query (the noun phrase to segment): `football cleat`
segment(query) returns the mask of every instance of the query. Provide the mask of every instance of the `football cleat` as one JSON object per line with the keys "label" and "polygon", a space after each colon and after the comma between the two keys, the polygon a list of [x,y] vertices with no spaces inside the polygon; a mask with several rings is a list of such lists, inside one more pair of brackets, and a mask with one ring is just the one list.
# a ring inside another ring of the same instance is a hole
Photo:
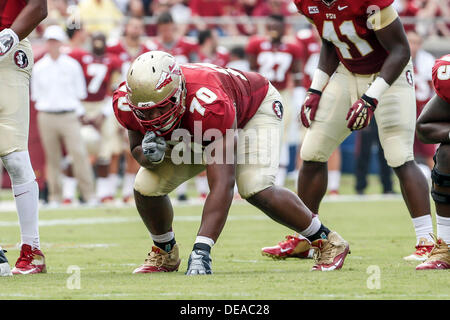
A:
{"label": "football cleat", "polygon": [[0,276],[12,276],[12,273],[7,259],[4,253],[7,251],[3,250],[0,246]]}
{"label": "football cleat", "polygon": [[427,259],[428,255],[432,250],[434,246],[434,243],[429,241],[425,238],[421,238],[420,237],[418,245],[414,248],[416,248],[416,251],[412,254],[403,258],[404,260],[409,261],[424,261]]}
{"label": "football cleat", "polygon": [[432,235],[434,241],[434,245],[431,251],[428,255],[428,258],[422,263],[416,267],[416,270],[429,270],[450,269],[450,248],[448,244],[444,240],[440,238],[439,239],[434,235]]}
{"label": "football cleat", "polygon": [[43,253],[38,249],[32,249],[30,245],[24,243],[21,248],[20,255],[11,273],[18,275],[19,274],[27,274],[46,273],[45,257]]}
{"label": "football cleat", "polygon": [[315,251],[313,257],[316,263],[313,267],[311,271],[331,271],[341,269],[344,263],[344,261],[348,253],[350,253],[349,246],[348,242],[343,239],[337,232],[331,231],[328,235],[327,239],[322,239],[314,240],[311,244]]}
{"label": "football cleat", "polygon": [[104,196],[106,197],[102,197],[100,200],[100,201],[102,204],[106,204],[113,203],[114,201],[114,197],[112,196]]}
{"label": "football cleat", "polygon": [[167,252],[157,246],[153,246],[151,251],[148,254],[148,256],[145,260],[144,264],[135,269],[132,273],[146,273],[165,272],[169,272],[178,271],[179,266],[181,261],[179,257],[179,251],[178,246],[179,245],[175,244],[170,252]]}
{"label": "football cleat", "polygon": [[266,247],[262,248],[262,255],[270,257],[274,259],[299,258],[305,259],[314,257],[313,256],[314,249],[312,249],[309,240],[298,234],[294,236],[290,235],[286,236],[286,240],[279,243],[275,246],[271,247]]}
{"label": "football cleat", "polygon": [[207,275],[212,274],[212,260],[208,251],[204,250],[199,250],[197,249],[192,251],[188,261],[188,266],[187,270],[185,274],[188,275]]}

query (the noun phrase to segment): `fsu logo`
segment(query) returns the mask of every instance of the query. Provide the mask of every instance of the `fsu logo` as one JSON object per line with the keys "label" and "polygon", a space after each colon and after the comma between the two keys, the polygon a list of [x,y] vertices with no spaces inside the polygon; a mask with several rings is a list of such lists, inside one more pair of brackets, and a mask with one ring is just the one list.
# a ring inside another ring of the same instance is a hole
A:
{"label": "fsu logo", "polygon": [[156,85],[156,90],[159,90],[163,88],[171,82],[173,81],[172,76],[172,74],[177,75],[181,75],[181,71],[180,71],[178,66],[175,62],[173,65],[169,66],[169,70],[168,72],[164,71],[162,71],[160,78],[157,84]]}
{"label": "fsu logo", "polygon": [[409,70],[407,70],[405,76],[406,74],[406,79],[409,85],[414,86],[414,82],[412,72]]}
{"label": "fsu logo", "polygon": [[281,102],[279,101],[274,101],[272,107],[274,112],[277,117],[281,120],[283,116],[283,106]]}
{"label": "fsu logo", "polygon": [[14,57],[15,64],[20,68],[26,68],[28,65],[28,60],[27,56],[25,52],[21,50],[19,50],[15,52]]}

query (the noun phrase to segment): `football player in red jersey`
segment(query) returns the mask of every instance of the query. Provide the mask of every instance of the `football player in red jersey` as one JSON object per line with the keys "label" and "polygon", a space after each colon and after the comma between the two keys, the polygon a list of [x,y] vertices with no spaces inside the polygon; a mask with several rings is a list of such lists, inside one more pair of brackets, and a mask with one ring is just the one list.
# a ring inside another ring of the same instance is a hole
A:
{"label": "football player in red jersey", "polygon": [[423,247],[419,240],[423,238],[431,241],[432,225],[427,181],[414,160],[413,147],[416,109],[414,92],[413,71],[409,45],[402,25],[392,4],[394,0],[366,0],[362,1],[346,0],[294,0],[298,9],[317,29],[322,39],[322,45],[318,68],[315,72],[300,114],[301,121],[308,128],[301,149],[302,167],[299,173],[298,186],[298,194],[313,212],[317,212],[327,187],[327,162],[331,154],[351,132],[366,127],[373,116],[377,117],[380,141],[388,164],[393,168],[399,179],[403,197],[412,218],[417,237],[416,254],[425,260],[429,246]]}
{"label": "football player in red jersey", "polygon": [[443,269],[450,269],[450,250],[449,246],[450,242],[450,54],[437,59],[433,69],[432,77],[435,91],[438,94],[430,100],[417,120],[417,134],[423,142],[433,144],[440,144],[439,148],[434,155],[435,165],[432,171],[432,187],[431,194],[436,207],[437,237],[433,236],[434,240],[434,246],[427,259],[421,264],[416,267],[416,270]]}
{"label": "football player in red jersey", "polygon": [[[151,51],[138,57],[129,69],[127,80],[114,93],[113,106],[116,117],[123,126],[128,129],[132,154],[141,166],[135,181],[135,194],[136,206],[155,243],[144,264],[136,269],[135,273],[167,272],[177,270],[180,263],[178,248],[172,228],[173,210],[168,194],[183,182],[205,170],[211,190],[205,201],[200,228],[188,262],[187,275],[212,273],[210,251],[223,229],[233,197],[235,181],[242,197],[275,220],[295,230],[304,236],[301,250],[305,251],[312,247],[319,252],[313,270],[331,270],[340,269],[349,250],[349,244],[334,231],[329,231],[311,211],[306,208],[298,196],[288,190],[275,186],[274,181],[278,166],[280,141],[282,128],[283,108],[280,95],[267,79],[256,73],[222,68],[214,65],[192,64],[178,65],[174,57],[162,51]],[[179,142],[181,137],[186,143]]]}
{"label": "football player in red jersey", "polygon": [[178,63],[185,63],[197,61],[197,54],[198,46],[196,42],[190,40],[185,37],[181,37],[177,35],[177,28],[169,11],[167,11],[160,14],[157,19],[157,31],[158,37],[153,41],[154,45],[149,45],[152,50],[159,50],[167,52],[174,56],[177,60]]}
{"label": "football player in red jersey", "polygon": [[[126,74],[133,60],[141,54],[149,51],[149,49],[142,41],[142,35],[144,35],[144,25],[142,19],[137,17],[131,17],[125,25],[124,35],[119,42],[107,48],[107,52],[117,55],[122,62],[121,73],[122,80],[126,79]],[[139,164],[136,162],[127,148],[125,152],[126,167],[122,185],[122,196],[125,203],[133,202],[133,187],[135,176],[139,168]],[[116,172],[116,174],[110,174],[110,183],[113,189],[116,189],[119,182],[119,177],[117,173],[119,170],[119,157],[114,155],[111,160],[110,172]],[[126,136],[125,132],[122,133]]]}
{"label": "football player in red jersey", "polygon": [[[82,129],[83,137],[89,138],[95,135],[84,134],[97,130],[100,134],[100,141],[95,141],[94,148],[87,148],[95,154],[91,154],[95,159],[97,166],[96,196],[102,203],[113,199],[116,191],[114,186],[110,182],[110,163],[113,155],[118,156],[123,150],[123,139],[116,121],[110,107],[110,99],[112,92],[114,78],[120,74],[122,62],[116,55],[106,52],[106,37],[101,33],[93,33],[91,36],[91,52],[78,49],[71,52],[70,56],[77,60],[81,65],[85,76],[88,95],[83,103],[86,113],[82,119],[85,125]],[[89,147],[89,140],[86,139],[87,144]]]}
{"label": "football player in red jersey", "polygon": [[[46,272],[45,258],[40,249],[40,244],[38,222],[38,202],[39,192],[34,171],[31,164],[28,149],[29,112],[29,84],[33,62],[33,56],[30,41],[26,38],[47,15],[47,2],[43,0],[5,0],[0,2],[0,142],[0,157],[10,177],[18,214],[21,233],[21,248],[20,255],[12,272],[14,274],[28,274]],[[12,271],[5,265],[1,268],[0,275],[10,275]]]}
{"label": "football player in red jersey", "polygon": [[284,130],[282,148],[280,159],[280,168],[277,175],[276,184],[281,186],[284,185],[289,160],[288,135],[291,123],[293,105],[292,101],[293,87],[300,86],[302,76],[301,73],[301,59],[304,54],[304,48],[298,43],[284,40],[285,30],[284,16],[278,15],[270,15],[267,27],[267,37],[254,36],[250,39],[246,49],[250,64],[251,69],[258,72],[267,78],[281,94],[284,102],[285,108]]}

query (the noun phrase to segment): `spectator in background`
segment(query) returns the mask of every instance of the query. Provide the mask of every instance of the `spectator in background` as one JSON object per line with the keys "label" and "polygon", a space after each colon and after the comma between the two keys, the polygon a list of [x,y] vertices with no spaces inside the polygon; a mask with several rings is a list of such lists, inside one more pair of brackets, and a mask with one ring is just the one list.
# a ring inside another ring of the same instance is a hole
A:
{"label": "spectator in background", "polygon": [[[230,0],[190,0],[189,5],[191,11],[192,17],[220,17],[228,13],[230,9],[229,8],[232,4]],[[220,25],[208,24],[204,23],[201,21],[196,22],[196,30],[201,31],[207,29],[216,28],[218,31],[220,36],[223,35],[223,29]]]}
{"label": "spectator in background", "polygon": [[108,39],[111,34],[120,25],[123,19],[123,14],[117,7],[113,0],[85,0],[78,3],[78,5],[80,18],[86,29],[90,33],[97,31],[105,34]]}
{"label": "spectator in background", "polygon": [[46,159],[46,174],[49,191],[49,200],[52,205],[57,205],[62,201],[61,162],[62,155],[61,140],[73,161],[74,174],[77,179],[81,194],[84,200],[89,203],[95,203],[94,192],[94,182],[92,169],[90,165],[86,148],[82,141],[80,130],[81,126],[79,118],[84,112],[80,101],[87,96],[86,85],[81,67],[77,61],[60,52],[60,48],[67,39],[66,35],[61,27],[55,25],[47,27],[43,36],[47,43],[48,52],[42,59],[37,62],[33,70],[31,81],[33,99],[36,103],[35,107],[38,112],[37,120],[41,139]]}
{"label": "spectator in background", "polygon": [[392,170],[388,165],[384,156],[383,150],[380,143],[376,121],[375,119],[372,119],[369,125],[365,128],[358,132],[356,148],[356,170],[355,168],[356,184],[355,188],[358,195],[363,195],[367,186],[367,177],[370,165],[373,145],[375,144],[377,151],[377,155],[379,163],[379,175],[383,190],[383,194],[390,194],[394,193],[392,183]]}
{"label": "spectator in background", "polygon": [[230,52],[230,58],[227,67],[232,68],[246,72],[250,71],[250,65],[248,59],[246,59],[245,48],[240,46],[236,46],[238,47],[233,47]]}
{"label": "spectator in background", "polygon": [[153,50],[159,50],[164,51],[174,56],[178,63],[180,64],[197,61],[197,43],[180,34],[170,12],[166,11],[159,15],[157,19],[157,29],[158,37],[154,39],[153,44],[149,44],[149,47]]}
{"label": "spectator in background", "polygon": [[198,46],[197,61],[203,63],[211,63],[219,66],[224,67],[228,64],[229,60],[229,54],[228,49],[218,44],[218,38],[216,30],[211,30],[207,29],[209,30],[200,31],[198,35]]}
{"label": "spectator in background", "polygon": [[290,1],[286,0],[265,0],[267,1],[263,1],[259,2],[255,9],[253,11],[253,16],[264,16],[277,15],[281,15],[285,17],[291,15],[291,11],[289,9]]}
{"label": "spectator in background", "polygon": [[[432,69],[434,65],[435,58],[429,53],[422,49],[423,39],[415,31],[409,31],[407,35],[411,50],[411,54],[414,66],[414,75],[415,89],[417,112],[416,116],[418,117],[429,100],[433,97],[434,93],[432,85]],[[431,170],[434,165],[433,156],[436,150],[436,145],[432,144],[426,144],[419,140],[416,133],[414,143],[414,153],[417,163],[424,173],[427,179],[431,179]]]}

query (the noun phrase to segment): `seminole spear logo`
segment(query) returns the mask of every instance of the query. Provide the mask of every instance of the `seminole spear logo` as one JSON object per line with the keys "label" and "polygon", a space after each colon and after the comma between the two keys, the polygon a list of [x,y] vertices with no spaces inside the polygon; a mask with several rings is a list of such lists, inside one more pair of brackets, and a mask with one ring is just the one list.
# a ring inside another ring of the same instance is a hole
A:
{"label": "seminole spear logo", "polygon": [[176,75],[180,76],[181,74],[181,72],[177,64],[175,62],[173,65],[169,66],[169,70],[168,72],[164,71],[162,71],[160,78],[158,81],[158,83],[156,85],[156,90],[159,90],[163,88],[171,82],[173,81],[172,76],[172,75]]}

